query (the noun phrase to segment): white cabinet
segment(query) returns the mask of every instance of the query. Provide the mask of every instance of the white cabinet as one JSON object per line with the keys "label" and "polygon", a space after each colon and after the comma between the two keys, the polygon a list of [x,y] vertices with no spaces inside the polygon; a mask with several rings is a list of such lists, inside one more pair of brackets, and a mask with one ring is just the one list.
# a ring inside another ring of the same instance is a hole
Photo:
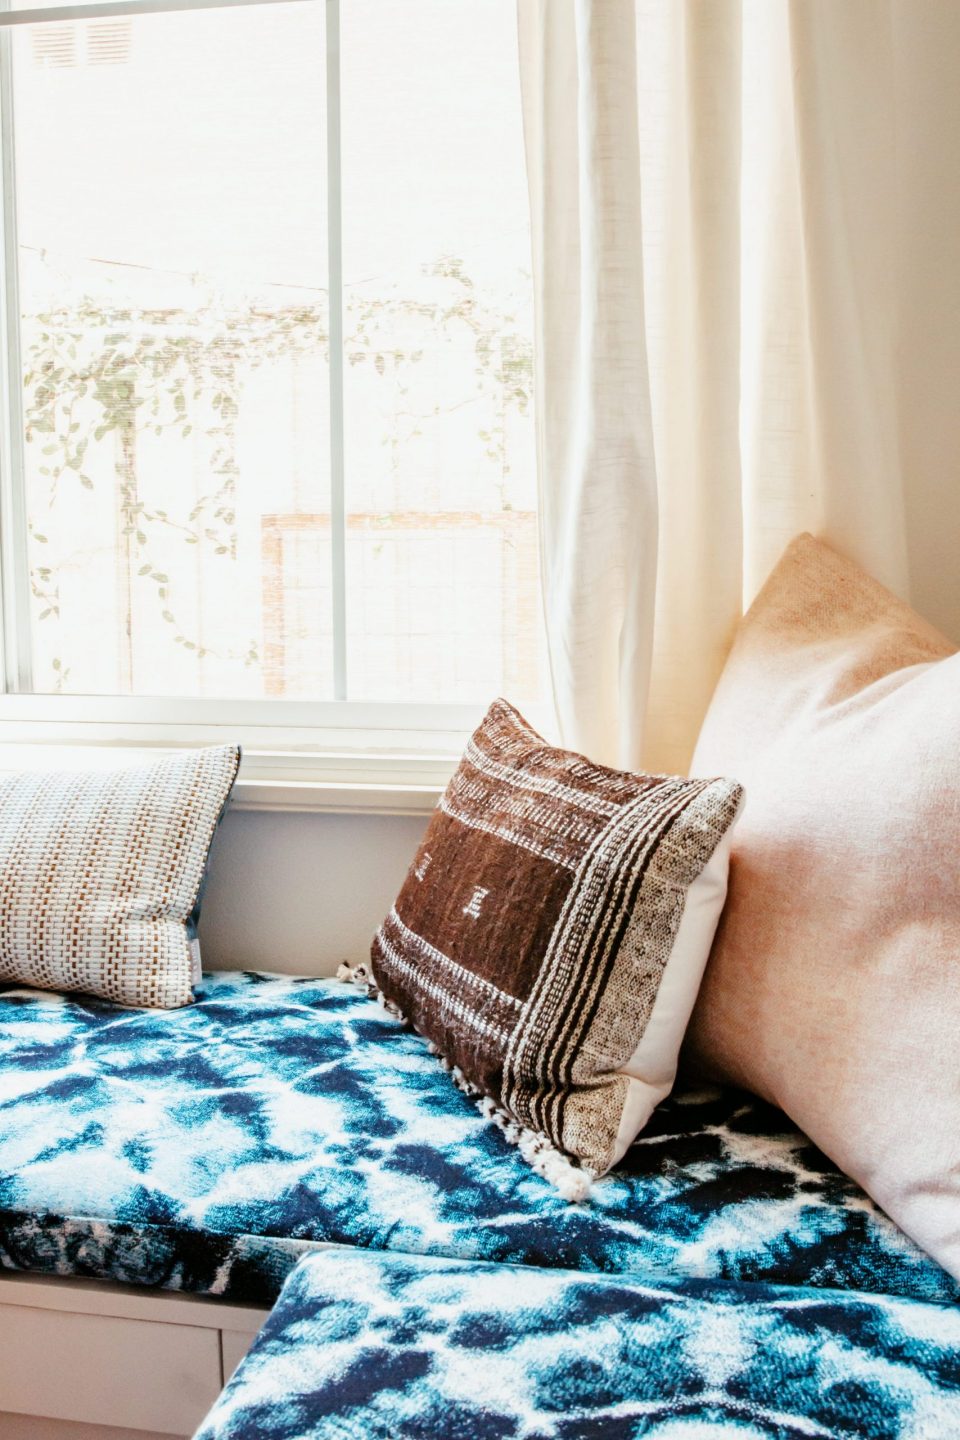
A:
{"label": "white cabinet", "polygon": [[215,1401],[221,1387],[218,1331],[198,1327],[0,1305],[0,1408],[18,1413],[190,1435]]}
{"label": "white cabinet", "polygon": [[221,1333],[223,1377],[224,1384],[228,1381],[252,1345],[254,1336],[246,1332],[223,1329]]}
{"label": "white cabinet", "polygon": [[192,1297],[130,1289],[90,1281],[56,1280],[10,1274],[0,1276],[0,1412],[184,1436],[192,1435],[253,1339],[268,1312]]}

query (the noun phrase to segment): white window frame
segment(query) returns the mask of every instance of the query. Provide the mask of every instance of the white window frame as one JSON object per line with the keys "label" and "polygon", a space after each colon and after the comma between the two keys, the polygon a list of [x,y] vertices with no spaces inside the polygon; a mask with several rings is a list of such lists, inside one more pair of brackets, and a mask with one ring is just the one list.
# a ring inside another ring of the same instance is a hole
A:
{"label": "white window frame", "polygon": [[[0,595],[0,772],[46,759],[51,763],[93,747],[137,751],[240,740],[246,750],[237,795],[246,808],[332,810],[424,813],[431,809],[483,707],[479,705],[354,703],[347,700],[343,387],[344,383],[340,93],[340,0],[106,0],[40,9],[10,10],[10,0],[0,0],[0,256],[4,277],[0,292]],[[18,278],[12,44],[13,27],[123,16],[274,3],[324,4],[326,22],[326,84],[329,328],[330,476],[334,699],[325,702],[35,694],[31,689],[30,577],[27,547]],[[535,723],[548,724],[544,712],[530,717]]]}

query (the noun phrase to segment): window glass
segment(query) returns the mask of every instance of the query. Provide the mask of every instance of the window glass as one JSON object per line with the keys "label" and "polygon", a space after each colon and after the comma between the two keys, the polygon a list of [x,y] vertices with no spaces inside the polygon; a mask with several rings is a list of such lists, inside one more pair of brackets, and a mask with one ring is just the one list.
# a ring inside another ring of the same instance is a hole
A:
{"label": "window glass", "polygon": [[[17,29],[13,42],[18,281],[33,688],[40,692],[379,701],[481,702],[502,689],[521,701],[543,693],[532,402],[530,260],[513,0],[349,0],[341,19],[342,271],[329,269],[325,6],[310,3],[55,22]],[[344,439],[343,606],[336,605],[330,436]],[[330,281],[343,315],[343,413],[330,417]],[[334,697],[334,627],[342,616],[346,692]]]}
{"label": "window glass", "polygon": [[520,701],[540,694],[540,634],[532,383],[532,315],[529,216],[525,177],[514,4],[440,0],[353,0],[343,7],[343,175],[348,656],[351,693],[358,699],[473,700],[504,690]]}

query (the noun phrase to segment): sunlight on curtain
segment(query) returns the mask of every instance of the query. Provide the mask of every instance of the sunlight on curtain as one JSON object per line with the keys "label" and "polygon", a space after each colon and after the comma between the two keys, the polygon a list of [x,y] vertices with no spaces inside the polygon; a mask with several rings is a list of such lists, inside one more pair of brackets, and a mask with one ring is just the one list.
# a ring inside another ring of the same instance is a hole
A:
{"label": "sunlight on curtain", "polygon": [[[903,395],[923,396],[915,374],[922,346],[913,330],[911,387],[905,387],[900,337],[917,304],[916,169],[903,137],[921,135],[937,152],[953,142],[942,126],[948,66],[928,92],[917,80],[917,36],[929,48],[931,27],[956,55],[960,23],[958,7],[852,0],[836,7],[804,0],[721,0],[668,4],[652,0],[518,0],[528,165],[533,203],[545,605],[558,713],[565,742],[609,761],[683,772],[737,620],[788,541],[805,528],[822,535],[904,596],[908,590],[908,538],[903,446],[918,427]],[[616,336],[616,344],[598,343],[598,312]],[[636,115],[639,149],[617,129]],[[643,364],[649,373],[649,408],[636,392]],[[603,274],[593,274],[584,261],[586,236]],[[957,219],[954,199],[946,195],[941,214]],[[920,289],[945,284],[933,270]],[[647,603],[656,568],[655,617]],[[937,417],[944,435],[954,404]]]}

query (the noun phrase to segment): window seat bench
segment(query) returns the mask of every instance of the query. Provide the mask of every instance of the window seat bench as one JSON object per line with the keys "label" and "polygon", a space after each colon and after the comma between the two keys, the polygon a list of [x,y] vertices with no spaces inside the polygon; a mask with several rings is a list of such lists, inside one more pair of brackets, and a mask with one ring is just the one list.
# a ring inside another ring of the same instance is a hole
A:
{"label": "window seat bench", "polygon": [[[898,1231],[867,1198],[773,1108],[738,1092],[681,1088],[660,1109],[616,1172],[597,1183],[590,1204],[567,1205],[453,1084],[419,1038],[351,988],[332,981],[222,971],[208,976],[195,1006],[169,1012],[127,1011],[98,1000],[4,987],[0,995],[0,1315],[6,1314],[3,1271],[22,1284],[9,1303],[22,1305],[29,1276],[56,1277],[70,1292],[102,1294],[140,1293],[145,1304],[198,1297],[224,1307],[225,1323],[198,1327],[247,1336],[218,1346],[219,1377],[226,1377],[298,1262],[316,1255],[324,1275],[354,1251],[501,1266],[550,1271],[634,1277],[665,1286],[712,1281],[858,1293],[955,1306],[960,1287]],[[0,1414],[23,1407],[0,1369]],[[243,1326],[229,1322],[229,1307],[245,1310]]]}

